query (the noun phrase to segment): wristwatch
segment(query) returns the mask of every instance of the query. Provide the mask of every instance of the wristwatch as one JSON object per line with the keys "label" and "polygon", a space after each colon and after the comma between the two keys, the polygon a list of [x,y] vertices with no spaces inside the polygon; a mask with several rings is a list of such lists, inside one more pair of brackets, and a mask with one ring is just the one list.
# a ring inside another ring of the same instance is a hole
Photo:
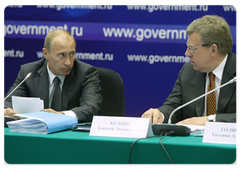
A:
{"label": "wristwatch", "polygon": [[208,121],[211,122],[215,122],[215,115],[209,115],[208,117]]}

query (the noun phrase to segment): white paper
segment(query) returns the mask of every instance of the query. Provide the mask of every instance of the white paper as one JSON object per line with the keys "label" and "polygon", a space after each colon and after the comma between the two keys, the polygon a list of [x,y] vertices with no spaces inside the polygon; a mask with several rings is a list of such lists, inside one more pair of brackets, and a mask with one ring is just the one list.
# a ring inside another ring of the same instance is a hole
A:
{"label": "white paper", "polygon": [[39,120],[35,119],[24,119],[22,120],[12,121],[7,123],[10,130],[9,132],[18,133],[27,133],[42,134],[46,134],[48,133],[48,129],[47,125],[43,122]]}
{"label": "white paper", "polygon": [[191,129],[191,133],[203,132],[205,128],[205,126],[195,125],[183,125],[189,127]]}
{"label": "white paper", "polygon": [[28,97],[24,97],[12,96],[12,103],[14,112],[18,114],[19,113],[25,113],[38,112],[43,110],[44,109],[44,105],[43,100],[42,100],[39,98]]}
{"label": "white paper", "polygon": [[191,134],[192,134],[197,137],[203,137],[205,128],[205,126],[195,125],[184,125],[190,128],[191,130]]}

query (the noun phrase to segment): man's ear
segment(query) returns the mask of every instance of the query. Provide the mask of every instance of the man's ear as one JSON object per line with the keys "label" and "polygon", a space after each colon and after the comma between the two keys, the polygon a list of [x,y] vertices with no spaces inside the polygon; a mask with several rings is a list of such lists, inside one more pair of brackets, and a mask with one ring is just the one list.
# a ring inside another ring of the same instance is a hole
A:
{"label": "man's ear", "polygon": [[218,52],[218,46],[216,44],[212,44],[211,47],[211,49],[212,55],[216,55]]}
{"label": "man's ear", "polygon": [[44,57],[44,58],[48,60],[48,50],[45,48],[42,49],[42,50]]}

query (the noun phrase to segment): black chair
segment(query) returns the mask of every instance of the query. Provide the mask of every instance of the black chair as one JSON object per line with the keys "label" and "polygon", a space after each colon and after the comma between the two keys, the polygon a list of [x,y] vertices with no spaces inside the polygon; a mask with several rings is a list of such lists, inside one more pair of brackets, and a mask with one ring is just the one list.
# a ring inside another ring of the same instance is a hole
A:
{"label": "black chair", "polygon": [[123,81],[120,75],[116,72],[110,69],[104,68],[96,67],[98,71],[99,75],[101,89],[101,93],[103,97],[103,101],[101,107],[101,111],[100,115],[105,116],[125,116],[125,99],[124,86]]}

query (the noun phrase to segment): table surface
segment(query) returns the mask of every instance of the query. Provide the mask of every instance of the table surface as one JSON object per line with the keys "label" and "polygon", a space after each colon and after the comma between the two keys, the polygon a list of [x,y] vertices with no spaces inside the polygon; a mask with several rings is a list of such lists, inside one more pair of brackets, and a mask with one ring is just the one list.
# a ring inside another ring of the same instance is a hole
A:
{"label": "table surface", "polygon": [[[10,133],[8,128],[4,128],[5,137],[4,148],[5,146],[4,154],[6,163],[22,163],[26,164],[26,163],[63,164],[77,164],[81,163],[88,164],[109,164],[107,163],[116,164],[128,164],[130,149],[132,144],[137,138],[127,138],[107,137],[89,136],[89,132],[76,132],[69,130],[54,133],[45,135],[37,134]],[[219,164],[223,163],[225,164],[234,163],[236,159],[236,145],[220,144],[202,143],[202,137],[195,137],[192,135],[186,137],[172,136],[168,136],[161,140],[171,158],[173,163],[184,164],[197,163],[210,164],[215,163]],[[159,142],[160,137],[156,136],[157,137],[139,140],[134,146],[132,150],[131,163],[149,163],[154,164],[163,163],[165,164],[170,162]]]}

